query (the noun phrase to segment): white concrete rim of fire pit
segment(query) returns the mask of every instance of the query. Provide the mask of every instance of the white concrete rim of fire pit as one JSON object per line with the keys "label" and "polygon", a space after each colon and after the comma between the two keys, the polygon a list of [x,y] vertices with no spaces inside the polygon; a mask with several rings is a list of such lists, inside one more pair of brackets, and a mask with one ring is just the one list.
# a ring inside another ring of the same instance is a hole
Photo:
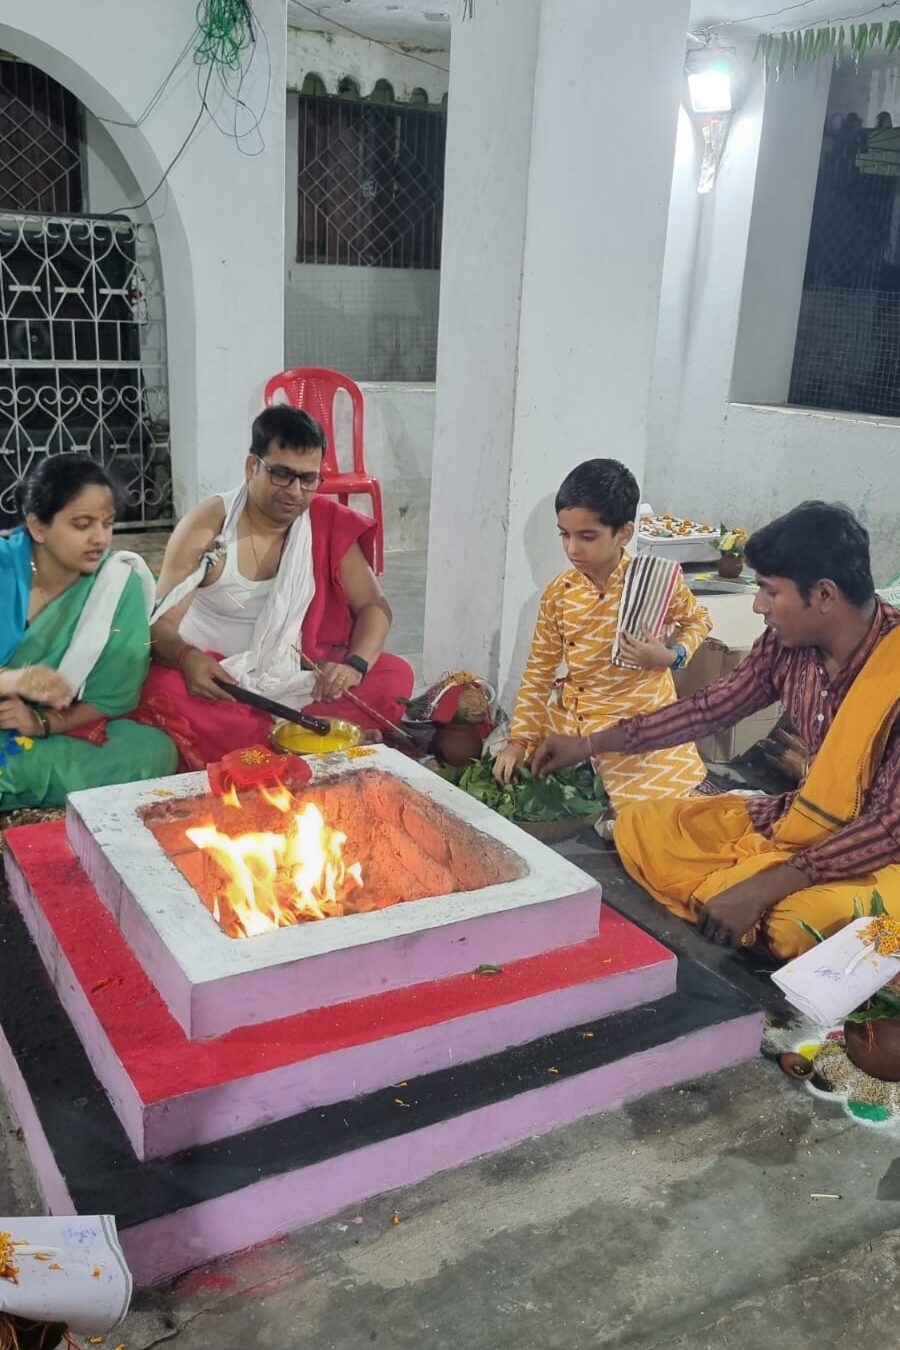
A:
{"label": "white concrete rim of fire pit", "polygon": [[[228,937],[137,815],[140,810],[169,799],[202,796],[210,791],[205,771],[138,783],[78,791],[69,797],[67,811],[69,839],[90,874],[83,845],[85,832],[106,857],[179,967],[194,987],[232,975],[404,937],[488,915],[544,904],[562,897],[598,892],[597,883],[589,875],[437,775],[398,752],[381,746],[365,757],[334,755],[311,758],[315,781],[371,770],[385,772],[409,785],[417,793],[515,854],[528,870],[521,878],[487,887],[397,904],[383,910],[307,923],[240,940]],[[121,926],[120,897],[107,896],[106,903]]]}

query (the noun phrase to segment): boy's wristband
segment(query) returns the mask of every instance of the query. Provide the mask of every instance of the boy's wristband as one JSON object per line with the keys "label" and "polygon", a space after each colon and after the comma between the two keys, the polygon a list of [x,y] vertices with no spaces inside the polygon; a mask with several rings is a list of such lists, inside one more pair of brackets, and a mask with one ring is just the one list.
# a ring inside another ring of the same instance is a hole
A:
{"label": "boy's wristband", "polygon": [[668,649],[675,653],[675,659],[670,668],[674,672],[684,669],[687,663],[688,657],[686,648],[680,644],[674,644]]}

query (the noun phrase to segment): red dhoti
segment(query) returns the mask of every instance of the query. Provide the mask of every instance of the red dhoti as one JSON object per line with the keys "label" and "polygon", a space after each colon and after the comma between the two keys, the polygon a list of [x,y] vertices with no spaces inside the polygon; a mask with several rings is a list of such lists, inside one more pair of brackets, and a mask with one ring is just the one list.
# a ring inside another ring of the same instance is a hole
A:
{"label": "red dhoti", "polygon": [[[216,701],[190,695],[180,671],[153,663],[144,686],[140,707],[134,718],[163,729],[178,746],[181,770],[196,770],[219,760],[230,751],[265,742],[273,724],[271,716],[234,701]],[[402,718],[405,709],[399,700],[410,697],[414,680],[412,668],[400,657],[383,653],[354,691],[369,706],[395,724]],[[384,730],[383,724],[357,707],[350,699],[345,696],[330,702],[320,701],[304,707],[303,711],[314,716],[343,719],[369,729]]]}
{"label": "red dhoti", "polygon": [[[181,671],[153,663],[134,719],[162,728],[178,746],[182,769],[199,769],[222,758],[228,752],[265,741],[272,725],[272,717],[233,701],[216,701],[189,695]],[[310,506],[315,593],[294,640],[316,663],[340,662],[348,652],[354,619],[343,589],[342,564],[349,549],[357,543],[371,567],[375,522],[323,495],[315,496]],[[401,658],[383,652],[354,691],[367,704],[395,724],[405,713],[400,700],[411,696],[414,680],[412,668]],[[366,715],[347,697],[330,702],[315,702],[302,710],[314,716],[343,719],[369,729],[385,730],[377,719]]]}

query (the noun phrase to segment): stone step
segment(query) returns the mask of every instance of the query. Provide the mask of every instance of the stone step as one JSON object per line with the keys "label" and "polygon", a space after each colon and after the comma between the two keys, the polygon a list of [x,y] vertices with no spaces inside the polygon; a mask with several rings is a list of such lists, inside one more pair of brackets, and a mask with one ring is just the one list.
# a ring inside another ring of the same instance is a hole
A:
{"label": "stone step", "polygon": [[14,829],[7,833],[6,871],[11,891],[65,1009],[77,1031],[96,1074],[113,1103],[138,1158],[155,1158],[220,1139],[306,1110],[376,1091],[399,1081],[477,1059],[675,992],[677,962],[669,950],[612,910],[604,910],[598,938],[502,965],[500,973],[475,974],[474,966],[493,957],[493,949],[473,950],[469,972],[231,1031],[219,1037],[191,1041],[169,1011],[68,846],[63,822]]}
{"label": "stone step", "polygon": [[410,1184],[584,1116],[600,1112],[651,1092],[751,1058],[758,1052],[763,1017],[754,1004],[708,972],[683,960],[676,992],[611,1016],[348,1100],[312,1109],[219,1142],[205,1144],[164,1160],[139,1161],[48,978],[19,912],[8,903],[0,916],[0,1078],[21,1126],[50,1213],[113,1213],[138,1285],[153,1284],[210,1260],[320,1220],[360,1201]]}

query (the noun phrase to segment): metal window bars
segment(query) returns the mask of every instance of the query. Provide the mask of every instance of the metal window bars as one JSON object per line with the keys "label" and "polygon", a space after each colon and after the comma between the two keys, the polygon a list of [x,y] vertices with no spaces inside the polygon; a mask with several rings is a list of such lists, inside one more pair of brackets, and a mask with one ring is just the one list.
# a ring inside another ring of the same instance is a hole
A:
{"label": "metal window bars", "polygon": [[900,130],[887,126],[864,128],[858,115],[832,118],[824,132],[788,400],[789,404],[895,417],[900,415]]}
{"label": "metal window bars", "polygon": [[155,231],[121,218],[0,214],[0,528],[16,520],[16,489],[38,455],[80,451],[103,463],[118,487],[120,524],[124,526],[161,526],[171,522],[171,482],[164,308]]}
{"label": "metal window bars", "polygon": [[77,213],[82,207],[80,105],[71,93],[39,69],[0,54],[0,209],[27,212]]}
{"label": "metal window bars", "polygon": [[441,224],[446,123],[443,109],[366,102],[337,96],[299,95],[298,262],[379,267],[435,269],[440,265]]}

